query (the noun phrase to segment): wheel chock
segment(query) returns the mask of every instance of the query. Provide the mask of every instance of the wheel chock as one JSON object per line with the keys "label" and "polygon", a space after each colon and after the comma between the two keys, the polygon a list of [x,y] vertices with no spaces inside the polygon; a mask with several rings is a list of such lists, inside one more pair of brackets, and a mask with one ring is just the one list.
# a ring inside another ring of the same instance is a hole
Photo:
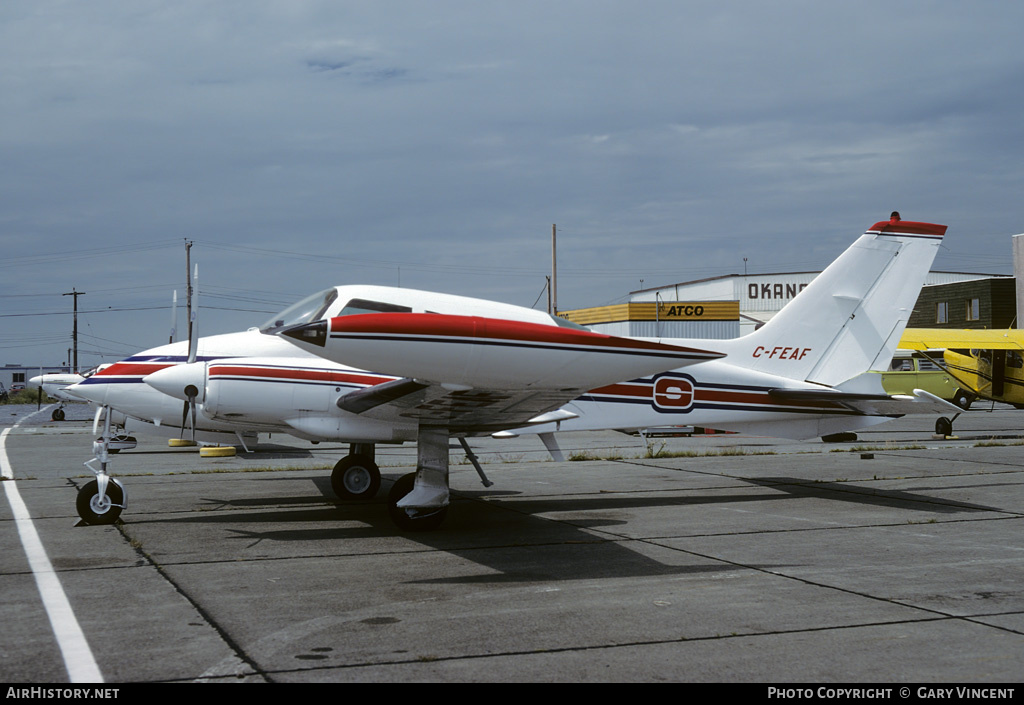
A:
{"label": "wheel chock", "polygon": [[236,455],[236,448],[232,446],[205,446],[200,449],[200,457],[232,457]]}

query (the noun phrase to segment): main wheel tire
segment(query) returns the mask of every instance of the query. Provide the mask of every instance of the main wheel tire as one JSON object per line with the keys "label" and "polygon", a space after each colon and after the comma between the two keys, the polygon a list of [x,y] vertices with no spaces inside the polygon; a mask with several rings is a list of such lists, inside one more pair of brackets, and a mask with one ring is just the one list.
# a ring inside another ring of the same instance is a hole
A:
{"label": "main wheel tire", "polygon": [[124,491],[120,484],[115,480],[111,478],[108,482],[103,503],[99,501],[98,481],[94,479],[85,484],[79,491],[76,500],[76,508],[82,520],[91,525],[106,525],[113,524],[119,517],[123,508],[124,500]]}
{"label": "main wheel tire", "polygon": [[947,417],[941,417],[936,420],[935,429],[936,434],[944,436],[951,436],[953,432],[952,423]]}
{"label": "main wheel tire", "polygon": [[415,483],[416,473],[410,473],[399,478],[390,490],[388,497],[388,507],[389,515],[394,523],[403,531],[430,531],[439,527],[446,517],[448,506],[434,512],[413,517],[408,514],[405,509],[397,506],[397,502],[412,491]]}
{"label": "main wheel tire", "polygon": [[53,411],[50,418],[54,421],[65,421],[65,410],[58,408]]}
{"label": "main wheel tire", "polygon": [[970,408],[974,400],[974,395],[970,393],[958,388],[954,394],[953,403],[962,409],[967,410]]}
{"label": "main wheel tire", "polygon": [[381,484],[381,478],[378,466],[371,459],[363,455],[356,454],[346,456],[337,463],[332,471],[331,480],[332,488],[337,496],[342,499],[354,499],[358,500],[371,499],[376,496]]}

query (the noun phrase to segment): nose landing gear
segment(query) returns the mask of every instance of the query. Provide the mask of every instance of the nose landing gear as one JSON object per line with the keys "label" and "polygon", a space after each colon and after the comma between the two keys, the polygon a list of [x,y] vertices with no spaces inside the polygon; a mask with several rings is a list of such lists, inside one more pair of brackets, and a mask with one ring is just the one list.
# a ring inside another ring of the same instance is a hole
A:
{"label": "nose landing gear", "polygon": [[83,522],[90,525],[106,525],[113,524],[127,505],[126,494],[122,485],[107,474],[107,467],[112,447],[113,435],[111,429],[110,410],[106,407],[99,407],[93,426],[98,426],[101,414],[103,418],[103,433],[93,444],[94,458],[84,463],[88,467],[96,474],[96,479],[89,481],[79,490],[76,500],[76,508]]}

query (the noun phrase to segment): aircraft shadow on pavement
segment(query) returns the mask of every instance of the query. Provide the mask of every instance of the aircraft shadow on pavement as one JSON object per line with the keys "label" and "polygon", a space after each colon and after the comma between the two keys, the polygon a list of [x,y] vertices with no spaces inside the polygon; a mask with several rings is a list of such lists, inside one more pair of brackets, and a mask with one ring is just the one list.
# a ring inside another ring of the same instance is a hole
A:
{"label": "aircraft shadow on pavement", "polygon": [[[769,477],[767,478],[744,478],[745,482],[778,490],[792,497],[814,497],[831,500],[884,507],[936,512],[945,514],[967,512],[1000,512],[1007,511],[999,508],[944,499],[929,495],[903,490],[890,490],[868,487],[857,483],[815,482],[804,479],[783,477]],[[936,490],[947,490],[951,488],[940,487]]]}
{"label": "aircraft shadow on pavement", "polygon": [[[381,491],[373,501],[347,502],[333,500],[329,478],[312,478],[324,495],[332,498],[332,506],[323,506],[324,497],[280,496],[257,499],[203,498],[204,508],[187,516],[136,518],[127,524],[200,524],[225,526],[228,541],[238,541],[250,549],[264,542],[307,544],[331,559],[336,549],[324,543],[399,538],[466,559],[485,568],[481,574],[425,578],[409,582],[436,583],[507,583],[698,574],[716,574],[748,569],[663,547],[653,547],[612,536],[601,536],[589,532],[578,523],[533,516],[528,512],[459,496],[453,491],[453,506],[444,524],[438,531],[403,533],[394,526],[387,514],[386,495],[395,479],[385,476]],[[397,544],[390,543],[374,549],[373,554],[409,551]],[[646,554],[654,552],[678,559],[675,563],[658,560]],[[625,521],[596,520],[583,523],[625,524]],[[342,542],[338,544],[343,556],[349,553]],[[566,509],[564,501],[556,506]]]}
{"label": "aircraft shadow on pavement", "polygon": [[[324,550],[323,542],[402,537],[433,549],[460,556],[488,568],[486,574],[422,579],[426,583],[483,583],[570,580],[695,574],[754,569],[763,570],[782,566],[738,566],[660,546],[654,552],[664,551],[667,558],[677,557],[681,565],[667,563],[635,550],[639,545],[613,527],[628,525],[628,516],[615,516],[616,511],[663,507],[686,507],[809,498],[940,513],[1001,511],[995,508],[946,500],[915,492],[876,489],[850,483],[816,482],[785,477],[740,480],[763,490],[739,494],[734,488],[703,493],[699,490],[678,491],[525,498],[513,490],[497,497],[489,491],[452,491],[452,508],[442,528],[434,532],[400,533],[387,516],[386,495],[396,478],[385,476],[381,492],[374,501],[346,502],[333,499],[329,477],[310,478],[321,494],[228,499],[205,498],[203,511],[172,518],[137,519],[134,523],[196,523],[229,525],[230,538],[255,546],[265,541],[318,543],[318,550]],[[258,527],[272,524],[279,526],[263,530]]]}

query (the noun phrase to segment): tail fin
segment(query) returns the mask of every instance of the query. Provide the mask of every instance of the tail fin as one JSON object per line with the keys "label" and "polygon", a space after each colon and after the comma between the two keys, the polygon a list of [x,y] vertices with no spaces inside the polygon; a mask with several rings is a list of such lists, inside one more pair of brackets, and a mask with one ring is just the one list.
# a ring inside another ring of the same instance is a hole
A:
{"label": "tail fin", "polygon": [[783,377],[831,386],[844,382],[870,369],[885,369],[889,363],[912,311],[946,229],[943,225],[895,220],[876,223],[763,327],[720,348],[727,353],[732,364]]}

